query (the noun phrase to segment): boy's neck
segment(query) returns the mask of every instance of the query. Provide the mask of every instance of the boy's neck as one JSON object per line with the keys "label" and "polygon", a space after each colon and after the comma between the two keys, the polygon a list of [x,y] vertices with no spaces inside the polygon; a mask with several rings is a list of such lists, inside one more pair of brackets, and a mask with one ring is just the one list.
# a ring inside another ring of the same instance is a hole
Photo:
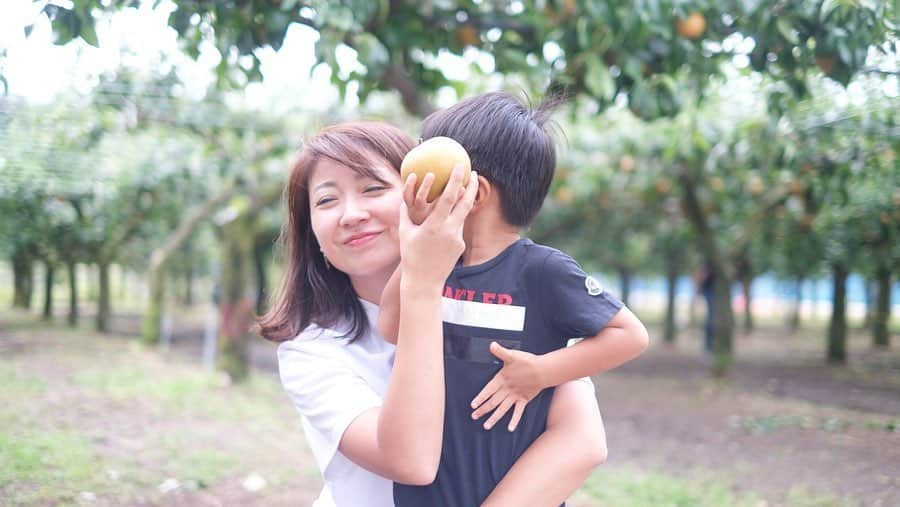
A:
{"label": "boy's neck", "polygon": [[481,264],[490,260],[521,238],[520,229],[516,226],[512,225],[501,219],[487,220],[470,219],[465,223],[464,238],[466,245],[462,259],[462,265],[468,266]]}

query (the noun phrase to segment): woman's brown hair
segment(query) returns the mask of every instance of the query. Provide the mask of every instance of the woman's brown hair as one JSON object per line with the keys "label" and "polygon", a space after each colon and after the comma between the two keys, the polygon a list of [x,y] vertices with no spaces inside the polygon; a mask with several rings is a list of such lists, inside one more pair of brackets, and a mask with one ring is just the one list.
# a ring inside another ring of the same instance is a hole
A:
{"label": "woman's brown hair", "polygon": [[399,172],[402,159],[415,144],[412,138],[397,128],[383,122],[349,122],[327,127],[307,142],[292,169],[282,197],[287,205],[288,216],[279,240],[285,256],[285,267],[281,289],[272,299],[269,310],[257,320],[256,331],[264,338],[277,342],[293,339],[312,323],[324,328],[346,323],[350,326],[345,336],[354,340],[364,335],[369,329],[368,318],[346,274],[333,267],[329,269],[311,228],[309,194],[309,179],[319,161],[324,158],[337,162],[360,174],[382,180],[373,170],[374,166],[386,163]]}

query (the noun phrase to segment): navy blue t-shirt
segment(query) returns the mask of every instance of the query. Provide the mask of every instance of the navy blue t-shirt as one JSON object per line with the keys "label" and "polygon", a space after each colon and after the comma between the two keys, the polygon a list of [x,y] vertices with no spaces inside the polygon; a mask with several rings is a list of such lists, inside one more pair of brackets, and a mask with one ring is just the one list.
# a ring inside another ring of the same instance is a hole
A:
{"label": "navy blue t-shirt", "polygon": [[577,262],[562,252],[521,238],[487,263],[471,266],[456,266],[446,283],[443,302],[446,403],[442,453],[436,480],[429,486],[394,485],[394,500],[397,507],[426,506],[466,507],[481,505],[516,461],[544,430],[553,390],[545,389],[527,405],[520,423],[514,432],[507,431],[512,409],[488,432],[482,426],[488,415],[477,421],[471,419],[471,401],[503,365],[489,351],[490,341],[496,341],[505,347],[537,354],[544,354],[566,346],[568,339],[596,335],[620,309],[623,303],[601,289],[597,281],[586,275]]}

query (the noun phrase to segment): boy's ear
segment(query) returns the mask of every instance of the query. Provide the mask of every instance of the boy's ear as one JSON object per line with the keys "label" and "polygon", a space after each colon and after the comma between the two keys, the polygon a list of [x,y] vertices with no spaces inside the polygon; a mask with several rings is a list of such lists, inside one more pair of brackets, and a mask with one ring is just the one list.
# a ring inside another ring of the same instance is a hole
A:
{"label": "boy's ear", "polygon": [[473,205],[473,210],[476,210],[482,207],[493,195],[493,189],[491,184],[484,176],[478,175],[478,188]]}

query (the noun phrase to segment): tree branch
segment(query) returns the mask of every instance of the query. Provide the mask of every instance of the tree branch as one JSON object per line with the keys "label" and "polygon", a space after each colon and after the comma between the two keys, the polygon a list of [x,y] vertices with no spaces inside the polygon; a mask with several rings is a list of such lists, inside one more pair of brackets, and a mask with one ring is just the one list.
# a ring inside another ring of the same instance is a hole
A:
{"label": "tree branch", "polygon": [[790,188],[784,188],[770,195],[768,200],[748,219],[742,228],[743,232],[734,243],[734,247],[731,251],[731,257],[736,258],[740,254],[748,249],[753,236],[763,223],[763,220],[772,210],[781,205],[790,197],[791,193]]}
{"label": "tree branch", "polygon": [[209,217],[215,210],[231,198],[237,190],[236,184],[232,182],[219,192],[208,199],[198,207],[193,210],[189,215],[167,239],[161,246],[153,250],[150,257],[149,272],[155,271],[173,254],[202,221]]}
{"label": "tree branch", "polygon": [[419,90],[406,71],[399,65],[395,63],[387,67],[383,75],[381,80],[384,85],[388,87],[396,90],[400,93],[404,107],[409,113],[423,118],[436,110],[434,106]]}

